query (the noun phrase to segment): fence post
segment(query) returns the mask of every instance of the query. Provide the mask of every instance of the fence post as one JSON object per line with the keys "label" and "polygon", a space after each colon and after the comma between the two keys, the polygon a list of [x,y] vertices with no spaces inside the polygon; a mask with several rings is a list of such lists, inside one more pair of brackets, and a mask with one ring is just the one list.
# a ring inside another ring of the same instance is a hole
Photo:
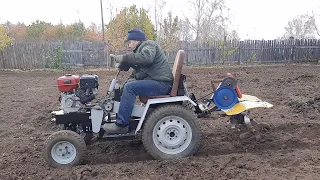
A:
{"label": "fence post", "polygon": [[224,66],[225,62],[225,52],[226,40],[226,36],[224,36],[223,45],[223,52],[222,56],[224,57],[222,57],[223,59],[222,63]]}
{"label": "fence post", "polygon": [[292,40],[291,47],[291,54],[290,63],[294,62],[295,58],[295,50],[296,46],[295,48],[296,41],[294,39],[290,39]]}
{"label": "fence post", "polygon": [[261,45],[261,49],[260,58],[260,64],[262,64],[262,63],[263,59],[262,61],[263,57],[263,43],[264,45],[263,41],[264,40],[260,41]]}
{"label": "fence post", "polygon": [[242,45],[241,40],[238,45],[238,65],[242,64],[241,63],[241,43]]}
{"label": "fence post", "polygon": [[83,43],[80,43],[82,51],[81,52],[81,56],[83,67],[84,69],[86,65],[85,64],[85,60],[84,55],[85,57],[84,52],[85,54],[84,49],[83,45],[84,47]]}

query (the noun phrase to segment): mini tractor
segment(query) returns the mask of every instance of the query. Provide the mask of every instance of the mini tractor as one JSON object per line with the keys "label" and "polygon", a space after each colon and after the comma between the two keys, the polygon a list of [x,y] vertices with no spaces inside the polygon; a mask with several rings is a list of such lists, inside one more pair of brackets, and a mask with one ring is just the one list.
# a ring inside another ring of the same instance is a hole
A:
{"label": "mini tractor", "polygon": [[58,88],[61,93],[59,100],[60,102],[60,110],[52,112],[54,122],[58,125],[63,125],[63,130],[58,131],[49,136],[45,142],[44,153],[44,158],[51,167],[70,166],[80,165],[87,146],[94,134],[96,134],[99,140],[130,140],[141,137],[144,147],[151,156],[156,159],[172,159],[195,155],[200,147],[201,134],[198,122],[200,118],[208,115],[213,112],[222,112],[221,115],[230,117],[228,123],[231,129],[235,129],[241,132],[239,138],[243,138],[254,137],[259,140],[261,130],[270,128],[269,124],[260,123],[248,117],[248,110],[255,108],[271,108],[273,105],[254,96],[242,94],[237,84],[237,80],[230,73],[217,85],[217,89],[211,81],[212,88],[211,97],[207,99],[202,103],[199,104],[194,94],[188,91],[185,74],[181,74],[185,56],[184,50],[178,50],[172,70],[174,78],[173,86],[170,95],[146,97],[139,97],[141,104],[135,104],[131,116],[128,134],[108,135],[102,127],[106,123],[114,123],[116,119],[121,97],[121,89],[117,79],[120,72],[119,70],[113,80],[112,80],[105,97],[101,100],[94,102],[98,93],[99,79],[97,75],[90,75],[86,74],[81,76],[69,74],[62,76],[57,79]]}

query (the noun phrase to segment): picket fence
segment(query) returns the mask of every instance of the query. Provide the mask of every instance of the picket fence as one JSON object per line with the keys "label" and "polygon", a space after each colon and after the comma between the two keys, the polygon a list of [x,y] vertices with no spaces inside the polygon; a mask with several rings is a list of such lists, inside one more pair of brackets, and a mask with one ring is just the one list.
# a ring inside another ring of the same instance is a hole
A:
{"label": "picket fence", "polygon": [[[320,59],[320,40],[314,39],[289,39],[285,40],[253,40],[237,41],[233,40],[225,41],[217,41],[210,43],[180,42],[179,47],[173,50],[164,50],[171,64],[173,63],[178,49],[183,49],[186,53],[185,64],[194,66],[201,65],[231,64],[264,63],[319,63]],[[74,41],[65,41],[61,42],[15,42],[4,49],[0,51],[0,69],[33,69],[50,68],[54,62],[60,63],[65,67],[86,67],[90,66],[99,67],[113,67],[113,63],[110,60],[108,47],[104,43],[100,42]]]}

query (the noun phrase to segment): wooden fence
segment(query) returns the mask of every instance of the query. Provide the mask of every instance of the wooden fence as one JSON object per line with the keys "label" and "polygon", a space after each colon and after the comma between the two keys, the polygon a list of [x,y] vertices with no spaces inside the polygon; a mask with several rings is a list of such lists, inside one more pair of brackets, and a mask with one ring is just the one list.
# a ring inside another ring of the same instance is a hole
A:
{"label": "wooden fence", "polygon": [[[180,49],[186,50],[186,63],[189,65],[203,65],[226,64],[234,64],[257,63],[298,63],[302,62],[313,63],[319,63],[320,59],[320,39],[296,40],[289,39],[287,40],[257,40],[235,41],[218,41],[211,43],[205,43],[201,44],[193,43],[185,43],[180,45]],[[173,59],[175,55],[175,52],[167,52],[168,59]]]}
{"label": "wooden fence", "polygon": [[[316,63],[320,63],[320,40],[311,39],[309,40],[290,40],[257,40],[235,41],[218,41],[211,43],[205,43],[201,44],[193,43],[180,43],[179,48],[185,50],[187,55],[185,61],[186,65],[204,65],[227,64],[262,63],[297,63],[301,62]],[[68,41],[64,42],[45,43],[25,42],[16,42],[0,52],[0,69],[25,69],[46,68],[51,67],[56,63],[66,66],[100,66],[111,67],[114,65],[110,61],[108,56],[110,53],[104,44],[100,42],[87,42]],[[170,63],[173,63],[177,50],[165,51]]]}
{"label": "wooden fence", "polygon": [[64,66],[70,67],[83,66],[108,66],[108,59],[104,44],[100,42],[77,42],[67,41],[65,42],[44,43],[28,42],[17,42],[1,51],[0,52],[0,69],[35,69],[50,68],[55,63],[60,63]]}

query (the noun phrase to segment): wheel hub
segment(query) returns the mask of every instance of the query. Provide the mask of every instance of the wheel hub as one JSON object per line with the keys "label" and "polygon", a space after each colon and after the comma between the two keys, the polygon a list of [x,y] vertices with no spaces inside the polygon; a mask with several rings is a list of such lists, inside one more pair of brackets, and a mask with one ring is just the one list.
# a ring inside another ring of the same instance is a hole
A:
{"label": "wheel hub", "polygon": [[165,153],[171,154],[175,154],[181,152],[187,148],[191,141],[192,136],[191,129],[190,125],[183,119],[179,117],[175,116],[170,116],[162,119],[157,123],[154,129],[153,138],[154,141],[157,148],[161,151]]}
{"label": "wheel hub", "polygon": [[169,135],[171,136],[169,137],[175,137],[175,133],[173,132],[172,131]]}
{"label": "wheel hub", "polygon": [[51,155],[52,157],[57,163],[62,164],[67,164],[71,162],[75,159],[76,155],[76,149],[72,143],[64,141],[59,141],[61,142],[57,142],[52,148],[51,151]]}

